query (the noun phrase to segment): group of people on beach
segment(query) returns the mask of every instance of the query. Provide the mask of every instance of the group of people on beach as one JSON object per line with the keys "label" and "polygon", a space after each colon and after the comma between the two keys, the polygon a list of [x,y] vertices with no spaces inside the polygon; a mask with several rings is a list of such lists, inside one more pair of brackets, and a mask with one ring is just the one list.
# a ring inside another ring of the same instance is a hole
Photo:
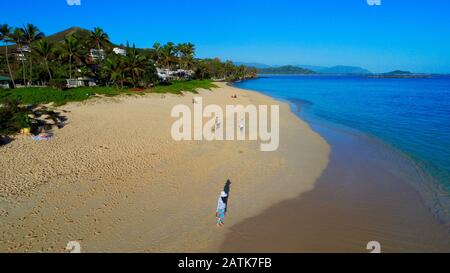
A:
{"label": "group of people on beach", "polygon": [[[214,132],[219,129],[220,129],[220,128],[222,124],[221,120],[216,115],[214,128],[212,128],[213,133]],[[245,123],[244,119],[241,119],[239,123],[239,129],[241,133],[244,133],[245,127]]]}

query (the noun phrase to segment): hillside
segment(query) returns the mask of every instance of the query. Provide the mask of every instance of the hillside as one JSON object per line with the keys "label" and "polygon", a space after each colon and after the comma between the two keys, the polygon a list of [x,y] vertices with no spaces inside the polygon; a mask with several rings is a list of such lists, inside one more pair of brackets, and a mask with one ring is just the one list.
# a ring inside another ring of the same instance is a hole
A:
{"label": "hillside", "polygon": [[260,63],[255,63],[239,62],[234,62],[233,61],[234,65],[240,66],[243,65],[248,67],[252,67],[260,69],[270,68],[271,66],[266,64]]}
{"label": "hillside", "polygon": [[90,32],[90,31],[87,30],[82,28],[77,27],[73,27],[66,30],[65,30],[46,37],[51,42],[59,42],[63,41],[66,36],[72,34],[76,35],[79,38],[86,38],[89,36]]}
{"label": "hillside", "polygon": [[280,74],[299,75],[306,75],[315,74],[317,73],[311,70],[295,66],[287,65],[289,66],[273,67],[259,69],[258,73],[261,74]]}
{"label": "hillside", "polygon": [[[66,36],[70,34],[74,34],[75,35],[79,38],[83,39],[88,37],[90,33],[90,31],[79,27],[72,27],[70,28],[65,30],[45,37],[49,40],[49,41],[55,43],[63,41]],[[9,46],[8,44],[8,50],[10,51],[17,48],[18,47],[14,44],[10,44]],[[0,46],[0,55],[4,55],[5,51],[5,46]]]}

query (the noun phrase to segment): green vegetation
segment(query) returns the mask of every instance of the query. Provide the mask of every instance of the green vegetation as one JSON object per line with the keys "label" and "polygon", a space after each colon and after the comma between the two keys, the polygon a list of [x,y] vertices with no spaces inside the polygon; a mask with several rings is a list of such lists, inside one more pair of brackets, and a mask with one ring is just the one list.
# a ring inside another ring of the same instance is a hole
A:
{"label": "green vegetation", "polygon": [[30,112],[27,108],[19,106],[19,102],[11,100],[3,101],[3,105],[0,109],[0,137],[3,135],[10,135],[16,133],[21,129],[26,127],[30,127],[30,122],[28,116]]}
{"label": "green vegetation", "polygon": [[317,73],[311,70],[289,65],[288,66],[276,67],[265,68],[259,69],[259,73],[262,74],[279,74],[304,75],[317,74]]}
{"label": "green vegetation", "polygon": [[206,89],[210,89],[215,87],[211,80],[192,80],[190,81],[176,81],[169,83],[156,86],[152,88],[133,91],[133,89],[123,89],[115,87],[81,87],[64,90],[47,87],[25,88],[7,90],[0,92],[0,104],[4,104],[10,101],[15,101],[23,105],[38,104],[45,104],[54,103],[55,106],[63,105],[69,102],[80,102],[98,96],[104,96],[111,97],[119,95],[129,95],[151,93],[163,93],[182,94],[183,91],[196,93],[196,90],[201,88]]}
{"label": "green vegetation", "polygon": [[29,86],[43,85],[47,86],[54,79],[60,81],[77,78],[89,78],[94,79],[97,85],[106,86],[145,88],[158,84],[161,77],[158,77],[156,68],[174,71],[182,70],[185,75],[181,77],[170,75],[169,80],[173,80],[177,78],[192,79],[213,79],[234,80],[255,77],[258,70],[244,66],[236,66],[231,61],[223,62],[219,59],[195,59],[195,45],[188,43],[175,44],[171,42],[164,44],[155,43],[152,48],[141,49],[129,44],[119,46],[112,43],[107,33],[97,27],[90,31],[79,28],[74,28],[46,37],[34,24],[29,24],[21,28],[13,28],[5,24],[0,26],[0,39],[4,46],[0,48],[0,74],[9,75],[12,80],[13,85],[18,84]]}
{"label": "green vegetation", "polygon": [[215,87],[218,87],[210,80],[194,80],[190,81],[175,81],[170,84],[163,85],[159,85],[151,89],[150,88],[150,92],[155,93],[163,93],[182,94],[182,92],[188,92],[197,93],[198,88],[199,89],[205,89],[209,90]]}
{"label": "green vegetation", "polygon": [[123,90],[120,90],[114,87],[85,87],[75,88],[63,91],[63,90],[47,87],[36,87],[34,88],[24,88],[8,90],[0,93],[0,104],[7,100],[15,100],[25,105],[32,104],[47,104],[52,102],[56,105],[62,105],[71,102],[83,101],[97,94],[99,95],[114,96],[127,91]]}

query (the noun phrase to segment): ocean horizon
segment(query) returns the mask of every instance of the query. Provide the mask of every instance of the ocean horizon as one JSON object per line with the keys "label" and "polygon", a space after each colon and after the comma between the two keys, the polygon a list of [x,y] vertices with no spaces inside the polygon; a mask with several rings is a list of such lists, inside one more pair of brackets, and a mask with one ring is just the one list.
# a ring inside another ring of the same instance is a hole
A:
{"label": "ocean horizon", "polygon": [[[236,87],[257,91],[290,104],[294,113],[309,123],[315,130],[321,132],[314,126],[325,126],[362,136],[379,144],[378,149],[395,156],[389,157],[398,173],[404,172],[408,180],[421,194],[427,205],[445,225],[449,220],[448,214],[450,186],[450,78],[444,76],[419,79],[399,79],[370,78],[362,76],[313,76],[279,75],[265,75],[259,78],[235,83]],[[408,167],[403,169],[405,163]]]}

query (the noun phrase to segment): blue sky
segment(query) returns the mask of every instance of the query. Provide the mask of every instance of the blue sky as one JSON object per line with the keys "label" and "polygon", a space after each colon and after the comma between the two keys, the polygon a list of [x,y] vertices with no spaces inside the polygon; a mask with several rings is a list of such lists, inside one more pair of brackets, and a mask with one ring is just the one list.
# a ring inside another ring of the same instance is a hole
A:
{"label": "blue sky", "polygon": [[99,25],[107,32],[115,43],[135,42],[138,47],[150,47],[155,41],[192,42],[197,45],[198,57],[217,57],[246,62],[259,62],[269,64],[301,64],[331,66],[340,64],[361,66],[378,73],[398,69],[420,72],[450,73],[450,1],[442,0],[382,0],[382,6],[369,6],[365,0],[275,0],[271,1],[259,0],[176,0],[166,1],[132,0],[125,1],[111,0],[81,0],[81,6],[69,6],[65,0],[23,0],[4,2],[0,22],[16,26],[20,26],[29,22],[33,23],[48,35],[73,26],[78,26],[89,29]]}

